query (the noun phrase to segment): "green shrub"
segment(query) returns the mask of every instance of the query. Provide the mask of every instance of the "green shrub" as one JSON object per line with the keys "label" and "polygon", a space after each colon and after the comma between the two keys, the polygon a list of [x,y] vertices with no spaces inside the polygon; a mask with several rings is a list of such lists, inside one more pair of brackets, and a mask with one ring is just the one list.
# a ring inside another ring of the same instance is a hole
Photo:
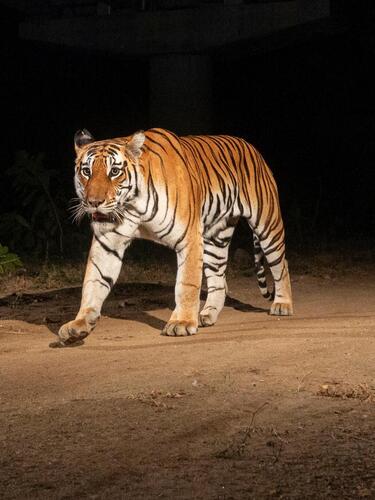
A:
{"label": "green shrub", "polygon": [[0,274],[4,274],[4,273],[13,271],[18,268],[22,266],[22,262],[21,261],[17,255],[13,253],[10,253],[8,247],[0,245]]}
{"label": "green shrub", "polygon": [[58,180],[58,172],[46,166],[44,154],[31,155],[23,151],[19,151],[16,155],[15,162],[5,173],[11,178],[11,186],[17,200],[17,208],[0,216],[0,235],[6,237],[6,241],[12,248],[21,249],[37,257],[42,255],[47,261],[50,252],[63,254],[62,202],[60,193],[53,193],[50,182]]}

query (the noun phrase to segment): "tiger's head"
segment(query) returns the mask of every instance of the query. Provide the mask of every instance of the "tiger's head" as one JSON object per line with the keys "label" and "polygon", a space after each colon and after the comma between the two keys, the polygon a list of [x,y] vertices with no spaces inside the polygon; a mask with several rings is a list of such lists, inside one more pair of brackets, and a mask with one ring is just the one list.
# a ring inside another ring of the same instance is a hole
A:
{"label": "tiger's head", "polygon": [[87,129],[83,129],[75,133],[74,141],[76,154],[75,169],[75,187],[79,201],[74,208],[75,215],[74,217],[77,221],[87,213],[95,223],[112,223],[121,222],[125,204],[132,200],[138,195],[139,185],[138,166],[145,137],[144,132],[138,132],[130,137],[110,140],[96,141]]}

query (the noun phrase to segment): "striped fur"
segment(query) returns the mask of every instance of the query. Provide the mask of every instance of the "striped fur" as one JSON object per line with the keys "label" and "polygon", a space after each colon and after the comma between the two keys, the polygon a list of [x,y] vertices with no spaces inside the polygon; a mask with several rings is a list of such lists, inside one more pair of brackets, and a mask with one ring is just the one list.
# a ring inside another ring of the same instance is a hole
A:
{"label": "striped fur", "polygon": [[[176,307],[162,333],[168,335],[187,335],[197,333],[198,323],[205,327],[214,324],[224,304],[226,292],[225,274],[230,241],[238,219],[244,216],[253,232],[256,272],[260,290],[264,297],[273,300],[270,313],[277,315],[292,315],[292,300],[288,268],[285,256],[284,229],[280,211],[276,184],[270,170],[257,150],[242,139],[229,136],[193,136],[181,137],[162,129],[152,129],[132,136],[96,142],[86,130],[76,134],[75,143],[77,155],[75,185],[79,201],[76,211],[76,218],[88,213],[92,219],[93,239],[84,280],[81,306],[76,319],[62,326],[59,332],[60,344],[66,345],[86,337],[97,323],[103,302],[116,281],[120,271],[124,252],[134,238],[146,238],[168,246],[176,250],[178,265],[175,293]],[[204,308],[199,313],[199,301],[202,271],[206,277],[208,294]],[[265,258],[272,273],[275,292],[268,292],[264,267]]]}

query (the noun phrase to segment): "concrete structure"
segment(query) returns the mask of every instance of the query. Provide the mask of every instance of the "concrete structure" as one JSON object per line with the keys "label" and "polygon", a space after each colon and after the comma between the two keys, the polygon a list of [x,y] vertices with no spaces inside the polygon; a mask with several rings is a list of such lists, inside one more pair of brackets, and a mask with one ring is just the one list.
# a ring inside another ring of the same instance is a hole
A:
{"label": "concrete structure", "polygon": [[211,131],[212,107],[212,83],[211,60],[208,56],[196,54],[164,54],[150,57],[150,125],[168,128],[181,134],[196,133],[207,133]]}
{"label": "concrete structure", "polygon": [[[20,24],[20,35],[25,39],[42,41],[66,46],[121,53],[125,56],[141,56],[150,58],[150,123],[170,128],[180,133],[190,133],[209,132],[211,127],[211,80],[210,55],[227,47],[234,51],[240,46],[249,48],[260,40],[287,33],[292,39],[297,29],[300,37],[329,18],[329,0],[259,1],[252,3],[238,1],[209,3],[193,2],[186,0],[183,9],[138,10],[125,7],[116,11],[111,10],[110,2],[98,2],[96,15],[50,18],[34,19]],[[146,9],[148,3],[140,2],[140,6]],[[175,0],[168,5],[179,5]],[[88,3],[82,0],[82,8]],[[155,2],[160,7],[164,2]]]}

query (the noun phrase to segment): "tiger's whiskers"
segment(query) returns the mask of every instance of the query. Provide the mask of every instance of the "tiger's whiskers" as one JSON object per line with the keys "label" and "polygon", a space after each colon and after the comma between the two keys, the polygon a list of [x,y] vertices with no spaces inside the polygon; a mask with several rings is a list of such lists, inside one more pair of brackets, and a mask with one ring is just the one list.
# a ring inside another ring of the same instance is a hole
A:
{"label": "tiger's whiskers", "polygon": [[118,223],[120,223],[122,222],[124,217],[122,212],[118,206],[116,206],[113,211],[113,215],[115,219]]}
{"label": "tiger's whiskers", "polygon": [[85,216],[87,207],[85,202],[79,198],[74,198],[70,201],[74,203],[68,210],[71,212],[71,218],[73,222],[79,224],[83,217]]}

